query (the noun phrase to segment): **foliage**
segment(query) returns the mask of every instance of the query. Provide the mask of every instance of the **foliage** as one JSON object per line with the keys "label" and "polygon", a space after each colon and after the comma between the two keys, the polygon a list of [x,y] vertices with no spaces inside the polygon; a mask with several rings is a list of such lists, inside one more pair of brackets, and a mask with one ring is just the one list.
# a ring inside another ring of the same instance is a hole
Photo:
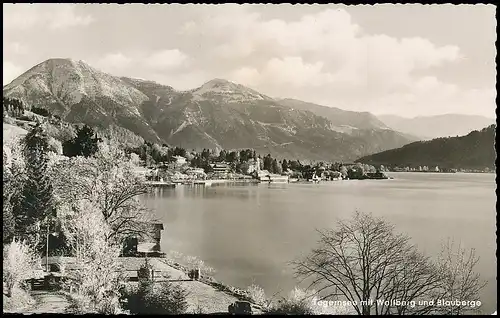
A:
{"label": "foliage", "polygon": [[135,173],[133,164],[127,158],[124,152],[115,146],[102,143],[99,147],[99,151],[93,156],[88,158],[80,157],[74,157],[55,164],[52,170],[52,177],[56,194],[61,204],[68,204],[80,200],[90,201],[102,214],[106,223],[113,229],[108,235],[108,239],[114,239],[121,244],[123,239],[132,235],[143,237],[152,234],[148,223],[153,216],[143,206],[139,200],[140,196],[148,192],[149,188],[145,183],[143,178]]}
{"label": "foliage", "polygon": [[[367,214],[357,213],[351,221],[338,221],[338,227],[334,230],[319,231],[320,239],[318,246],[306,258],[294,262],[297,276],[312,279],[311,285],[319,288],[318,292],[323,292],[326,299],[340,297],[354,304],[355,311],[359,314],[428,314],[435,313],[441,309],[436,307],[437,301],[449,293],[443,286],[448,286],[446,277],[466,275],[472,280],[460,285],[465,289],[462,300],[474,300],[482,285],[471,283],[478,280],[478,276],[472,276],[474,262],[469,262],[459,270],[459,274],[453,274],[447,266],[436,264],[417,251],[416,247],[409,243],[409,236],[394,233],[394,227],[385,221]],[[419,300],[434,300],[434,304],[421,302]],[[380,305],[376,302],[383,299],[386,303]],[[413,303],[414,307],[406,305]],[[373,299],[373,303],[367,301]]]}
{"label": "foliage", "polygon": [[280,300],[271,305],[271,308],[266,312],[269,314],[299,315],[311,315],[315,314],[314,310],[313,301],[312,302],[315,292],[313,291],[306,291],[296,287],[289,293],[288,297]]}
{"label": "foliage", "polygon": [[52,124],[48,123],[45,127],[46,132],[48,136],[54,138],[62,143],[66,142],[72,140],[76,137],[76,130],[74,126],[72,125]]}
{"label": "foliage", "polygon": [[246,291],[252,302],[265,308],[267,308],[270,304],[268,299],[263,288],[255,284],[253,284],[248,287]]}
{"label": "foliage", "polygon": [[3,253],[3,282],[7,289],[7,296],[11,296],[14,289],[19,288],[22,282],[32,277],[36,266],[40,264],[40,260],[36,257],[32,248],[28,245],[26,241],[21,241],[14,238],[12,242],[4,246]]}
{"label": "foliage", "polygon": [[9,243],[15,235],[15,218],[13,212],[13,208],[17,203],[21,196],[25,176],[24,169],[24,163],[20,154],[19,147],[4,147],[3,154],[3,240],[4,244]]}
{"label": "foliage", "polygon": [[47,109],[38,107],[32,107],[31,110],[34,113],[42,116],[47,117],[51,115],[49,111]]}
{"label": "foliage", "polygon": [[36,302],[31,296],[28,291],[21,288],[13,288],[12,292],[10,297],[4,294],[3,299],[3,313],[22,313],[23,310],[29,306],[31,306]]}
{"label": "foliage", "polygon": [[[133,314],[147,315],[150,314],[182,314],[186,312],[188,305],[186,298],[188,294],[180,285],[175,284],[165,281],[155,283],[150,275],[144,275],[139,280],[139,284],[137,287],[129,286],[123,290],[122,298],[126,299],[126,304],[124,307]],[[147,271],[151,269],[147,259],[140,270]]]}
{"label": "foliage", "polygon": [[496,125],[492,125],[479,131],[473,131],[467,135],[459,137],[439,138],[428,141],[420,141],[409,144],[397,149],[389,150],[364,157],[356,161],[378,165],[382,164],[388,166],[407,166],[412,167],[425,166],[438,166],[441,168],[458,168],[475,169],[494,168],[496,155],[494,146],[495,138]]}
{"label": "foliage", "polygon": [[69,157],[78,156],[90,157],[98,151],[98,145],[102,140],[96,136],[94,130],[90,127],[86,125],[76,130],[76,136],[72,139],[68,140],[63,143],[63,151],[64,155]]}
{"label": "foliage", "polygon": [[48,167],[50,146],[46,135],[41,125],[37,124],[22,140],[23,149],[22,150],[25,166],[25,176],[23,184],[21,197],[16,202],[13,208],[13,214],[15,219],[16,233],[18,236],[27,238],[31,245],[39,249],[43,247],[38,245],[39,237],[39,227],[42,222],[49,222],[54,216],[54,205],[53,190],[50,178],[48,176]]}
{"label": "foliage", "polygon": [[3,108],[4,118],[6,113],[7,114],[13,117],[19,117],[23,115],[24,113],[25,108],[24,104],[20,100],[13,98],[9,98],[3,97]]}
{"label": "foliage", "polygon": [[104,220],[102,214],[96,206],[82,200],[62,211],[61,216],[63,220],[63,229],[76,258],[76,270],[70,275],[71,283],[76,288],[76,300],[81,312],[93,312],[107,314],[117,314],[120,310],[118,303],[119,295],[117,291],[121,288],[124,280],[120,265],[116,261],[120,253],[120,247],[107,239],[111,230]]}

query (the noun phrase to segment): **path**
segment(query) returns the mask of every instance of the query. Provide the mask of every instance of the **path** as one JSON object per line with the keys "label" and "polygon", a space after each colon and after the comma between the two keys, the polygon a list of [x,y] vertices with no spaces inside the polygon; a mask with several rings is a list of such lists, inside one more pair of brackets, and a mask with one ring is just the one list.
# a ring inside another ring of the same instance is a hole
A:
{"label": "path", "polygon": [[25,314],[29,314],[52,313],[65,313],[67,308],[70,304],[67,299],[63,294],[57,292],[36,290],[29,292],[36,302],[32,307],[26,310],[22,312]]}
{"label": "path", "polygon": [[[237,298],[226,293],[218,290],[213,287],[199,281],[190,280],[186,274],[180,270],[172,267],[166,263],[166,260],[161,258],[149,258],[151,264],[156,271],[160,271],[164,275],[168,275],[171,282],[182,286],[188,293],[186,300],[188,304],[187,313],[202,313],[206,314],[223,313],[227,313],[229,305],[238,300]],[[133,273],[144,263],[145,259],[143,258],[132,258],[122,257],[119,259],[125,267],[125,269],[129,271],[134,270]]]}

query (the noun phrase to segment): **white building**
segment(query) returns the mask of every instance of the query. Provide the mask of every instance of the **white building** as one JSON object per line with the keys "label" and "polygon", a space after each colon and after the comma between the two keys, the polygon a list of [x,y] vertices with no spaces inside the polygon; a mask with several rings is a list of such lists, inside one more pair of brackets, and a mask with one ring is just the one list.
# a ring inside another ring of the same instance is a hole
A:
{"label": "white building", "polygon": [[176,156],[172,157],[176,160],[176,164],[181,165],[186,164],[187,162],[186,158],[181,156]]}

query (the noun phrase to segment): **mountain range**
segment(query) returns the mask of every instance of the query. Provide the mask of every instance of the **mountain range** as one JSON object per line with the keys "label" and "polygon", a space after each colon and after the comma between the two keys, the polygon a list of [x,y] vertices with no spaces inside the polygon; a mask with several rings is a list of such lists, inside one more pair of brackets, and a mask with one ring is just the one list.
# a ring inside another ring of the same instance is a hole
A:
{"label": "mountain range", "polygon": [[404,133],[419,137],[422,139],[429,139],[441,137],[454,137],[464,135],[474,130],[478,130],[495,123],[495,119],[474,115],[452,114],[443,114],[445,115],[429,116],[421,116],[413,118],[408,118],[392,115],[381,115],[377,116],[383,123],[392,129]]}
{"label": "mountain range", "polygon": [[3,96],[20,99],[28,107],[34,106],[44,108],[67,121],[75,123],[85,123],[98,128],[116,127],[127,130],[149,141],[179,146],[189,149],[214,148],[234,149],[253,148],[262,153],[271,153],[274,157],[314,160],[336,160],[349,161],[364,155],[399,147],[417,139],[388,128],[370,113],[349,112],[298,101],[274,99],[244,86],[221,79],[214,79],[195,89],[182,91],[152,81],[113,76],[96,69],[83,62],[70,59],[49,59],[28,70],[3,88]]}
{"label": "mountain range", "polygon": [[397,149],[390,150],[360,158],[356,162],[376,165],[395,166],[408,166],[412,167],[421,166],[437,166],[445,168],[482,169],[486,168],[493,169],[495,165],[496,154],[495,149],[495,139],[496,125],[491,125],[478,131],[475,130],[464,136],[456,137],[439,138],[428,141],[420,141],[409,144]]}

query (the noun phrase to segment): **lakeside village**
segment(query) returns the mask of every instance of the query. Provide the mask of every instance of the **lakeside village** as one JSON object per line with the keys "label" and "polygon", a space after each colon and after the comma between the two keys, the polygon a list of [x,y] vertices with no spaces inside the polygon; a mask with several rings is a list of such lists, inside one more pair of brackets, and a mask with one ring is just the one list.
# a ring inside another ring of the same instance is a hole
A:
{"label": "lakeside village", "polygon": [[[316,291],[294,288],[287,297],[268,297],[260,286],[253,284],[244,289],[224,284],[210,275],[214,270],[195,257],[169,251],[162,251],[161,240],[167,229],[143,205],[139,198],[151,189],[136,172],[140,170],[153,182],[163,183],[238,180],[258,182],[288,182],[354,179],[385,179],[384,168],[360,164],[303,164],[298,161],[277,160],[269,155],[262,158],[253,150],[187,152],[184,148],[163,146],[142,141],[132,146],[123,144],[124,136],[97,136],[92,128],[86,126],[74,127],[38,110],[38,117],[32,113],[12,118],[6,114],[4,100],[4,132],[18,132],[17,137],[4,144],[3,155],[3,310],[10,313],[137,314],[229,313],[234,314],[343,314],[382,313],[369,305],[326,308],[310,302]],[[343,238],[362,237],[370,241],[375,253],[381,248],[398,251],[397,259],[389,259],[394,273],[399,273],[401,268],[411,270],[408,277],[417,277],[415,286],[392,276],[370,283],[374,285],[389,282],[390,294],[397,296],[400,290],[413,296],[408,299],[436,297],[449,300],[460,291],[466,290],[468,300],[477,300],[479,291],[484,287],[472,267],[478,262],[472,253],[467,259],[464,250],[458,260],[466,263],[445,263],[452,257],[443,257],[444,263],[432,264],[411,245],[394,234],[391,225],[369,215],[356,213],[349,223],[338,222],[339,229],[330,236],[322,236],[318,250],[314,249],[308,257],[296,262],[295,274],[300,278],[314,277],[321,286],[325,271],[321,261],[326,257],[332,258],[334,263],[345,264],[332,272],[327,272],[326,277],[334,277],[341,270],[339,285],[347,286],[343,296],[352,301],[352,290],[359,295],[357,281],[363,286],[369,283],[357,275],[372,267],[359,268],[360,262],[343,263],[357,246],[363,249],[354,253],[365,253],[365,248]],[[417,308],[411,313],[457,313],[458,309],[451,306]],[[384,313],[404,314],[415,309],[394,305],[390,302]],[[462,277],[473,277],[457,286],[455,282]],[[365,228],[371,228],[381,235],[372,235]],[[437,273],[434,269],[444,270],[444,275]],[[19,132],[19,127],[26,128],[25,133]],[[429,278],[436,282],[429,286]],[[462,311],[476,309],[464,307]],[[377,263],[368,263],[375,268]]]}
{"label": "lakeside village", "polygon": [[[323,163],[325,162],[303,164],[298,160],[278,160],[269,154],[262,158],[254,150],[248,149],[238,151],[212,150],[205,149],[199,153],[195,151],[189,152],[179,147],[171,148],[152,145],[146,142],[144,147],[128,150],[137,155],[138,172],[144,175],[151,185],[173,187],[180,184],[199,184],[210,185],[214,183],[229,182],[271,183],[312,182],[363,179],[389,179],[384,173],[383,166],[379,170],[373,166],[359,163]],[[164,156],[152,156],[148,153],[148,149],[158,152],[163,151]],[[154,157],[160,159],[155,162]]]}

